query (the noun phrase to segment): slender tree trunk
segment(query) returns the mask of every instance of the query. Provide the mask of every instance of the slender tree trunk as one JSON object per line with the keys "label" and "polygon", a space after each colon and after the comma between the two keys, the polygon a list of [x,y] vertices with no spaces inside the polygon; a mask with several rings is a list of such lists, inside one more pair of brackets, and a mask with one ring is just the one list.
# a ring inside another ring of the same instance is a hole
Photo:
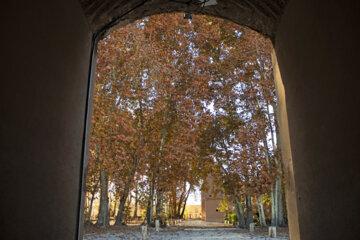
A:
{"label": "slender tree trunk", "polygon": [[280,190],[281,186],[281,183],[279,179],[276,182],[275,195],[276,193],[276,226],[280,226],[279,211],[280,209],[279,200],[281,189]]}
{"label": "slender tree trunk", "polygon": [[[276,182],[272,185],[270,195],[271,193],[271,210],[272,214],[271,225],[273,226],[277,226],[278,224],[278,196],[277,191],[278,187],[277,180],[274,181]],[[269,108],[269,102],[267,102],[267,116],[269,121],[271,132],[271,137],[273,149],[274,153],[275,153],[277,147],[275,143],[274,131],[273,127],[272,120]],[[264,132],[264,138],[265,154],[266,160],[270,171],[271,166],[270,163],[269,151],[266,134],[265,129]],[[278,161],[275,155],[274,161],[275,159],[275,164],[278,165]],[[255,98],[257,102],[258,107],[259,111],[260,109],[257,99]],[[253,88],[252,84],[251,87]]]}
{"label": "slender tree trunk", "polygon": [[84,213],[85,219],[84,217],[85,222],[87,221],[89,213],[89,202],[90,194],[89,196],[90,192],[88,191],[85,192],[85,196],[84,200],[85,198],[84,209]]}
{"label": "slender tree trunk", "polygon": [[246,211],[247,215],[246,222],[246,227],[249,228],[250,223],[253,223],[253,215],[251,199],[251,195],[249,194],[247,194],[246,197],[246,206],[247,210]]}
{"label": "slender tree trunk", "polygon": [[[277,215],[278,211],[277,204],[277,196],[276,192],[274,188],[276,188],[276,180],[274,184],[272,184],[270,193],[271,197],[271,215],[272,213],[271,221],[271,225],[273,226],[277,226]],[[268,172],[270,174],[271,167],[269,150],[266,131],[264,129],[264,139],[265,155],[266,161],[269,169]],[[271,132],[272,137],[271,135],[272,144],[274,152],[275,152],[275,142],[273,133],[272,120],[269,109],[269,102],[267,105],[267,116],[269,121]],[[255,98],[257,102],[258,107],[259,111],[260,109],[257,99]],[[277,160],[275,156],[275,158],[275,163]]]}
{"label": "slender tree trunk", "polygon": [[89,214],[88,212],[87,222],[89,223],[93,223],[91,221],[91,217],[93,205],[94,199],[95,198],[93,194],[91,197],[89,208]]}
{"label": "slender tree trunk", "polygon": [[118,201],[117,200],[117,196],[114,196],[114,209],[112,217],[116,217],[116,211],[118,206],[117,205]]}
{"label": "slender tree trunk", "polygon": [[183,186],[181,195],[180,196],[177,208],[176,217],[180,217],[181,213],[181,207],[183,203],[184,199],[185,198],[186,198],[187,191],[186,188],[186,181],[185,181]]}
{"label": "slender tree trunk", "polygon": [[120,199],[118,211],[116,218],[115,226],[116,225],[122,225],[123,223],[122,219],[123,217],[123,213],[127,197],[126,193],[124,193],[121,197]]}
{"label": "slender tree trunk", "polygon": [[93,205],[93,204],[95,197],[96,191],[98,187],[100,181],[100,177],[99,177],[96,182],[92,189],[91,194],[91,198],[89,208],[89,212],[87,220],[88,223],[92,223],[91,220],[91,216]]}
{"label": "slender tree trunk", "polygon": [[138,185],[136,184],[135,193],[135,197],[134,208],[133,217],[131,218],[135,219],[137,218],[138,202]]}
{"label": "slender tree trunk", "polygon": [[[278,221],[278,226],[284,226],[284,212],[282,188],[282,178],[280,174],[282,170],[282,166],[281,157],[279,162],[278,160],[277,162],[279,175],[277,179],[278,189],[277,193],[278,195],[278,216],[277,223]],[[279,128],[277,127],[275,133],[276,131],[276,138],[277,152],[280,156],[281,154],[281,148],[280,150],[281,143],[281,139],[280,135]],[[274,104],[272,105],[275,115],[275,126],[278,126],[277,125],[279,117],[279,113],[278,108],[276,104]]]}
{"label": "slender tree trunk", "polygon": [[277,202],[276,194],[274,194],[275,191],[273,187],[272,186],[271,193],[271,214],[272,212],[271,217],[272,215],[271,222],[271,226],[277,226],[277,211],[276,206],[277,206],[276,202]]}
{"label": "slender tree trunk", "polygon": [[176,190],[176,186],[172,186],[171,195],[171,217],[173,217],[178,213],[177,202]]}
{"label": "slender tree trunk", "polygon": [[191,185],[186,195],[183,208],[182,207],[182,211],[179,217],[181,220],[183,218],[187,202],[191,189]]}
{"label": "slender tree trunk", "polygon": [[245,228],[245,222],[244,215],[244,211],[242,206],[240,200],[237,200],[237,198],[234,202],[236,215],[237,215],[238,223],[238,227],[241,228]]}
{"label": "slender tree trunk", "polygon": [[[160,214],[161,216],[162,206],[163,194],[161,189],[159,189],[159,186],[156,193],[156,205],[155,218],[161,222],[161,218]],[[158,175],[158,179],[160,178]]]}
{"label": "slender tree trunk", "polygon": [[150,192],[147,206],[146,217],[148,225],[151,225],[152,223],[152,218],[154,194],[154,190],[155,176],[154,172],[151,173],[150,188]]}
{"label": "slender tree trunk", "polygon": [[260,195],[258,199],[257,197],[258,208],[259,216],[260,225],[263,227],[266,227],[267,225],[266,223],[264,210],[263,206],[263,202],[262,195]]}
{"label": "slender tree trunk", "polygon": [[285,225],[284,220],[284,206],[282,190],[282,182],[280,179],[279,183],[279,187],[278,204],[278,209],[279,207],[278,213],[279,211],[278,216],[278,224],[279,226],[283,226]]}
{"label": "slender tree trunk", "polygon": [[242,216],[241,215],[239,207],[239,204],[236,200],[234,201],[235,211],[238,221],[238,226],[241,227],[242,227],[240,221],[241,223],[241,219],[244,217]]}
{"label": "slender tree trunk", "polygon": [[103,168],[102,163],[100,163],[100,201],[99,214],[98,219],[96,225],[104,227],[108,227],[109,225],[108,204],[109,206],[108,189],[108,177],[106,172]]}
{"label": "slender tree trunk", "polygon": [[127,183],[126,183],[124,191],[122,196],[121,196],[119,205],[118,212],[116,219],[115,225],[122,225],[123,223],[123,219],[122,221],[123,215],[123,213],[127,198],[128,198],[131,186],[134,179],[137,166],[138,162],[138,158],[134,158],[133,165],[130,173],[128,179]]}
{"label": "slender tree trunk", "polygon": [[278,204],[277,205],[278,211],[277,218],[277,225],[280,226],[284,226],[283,211],[283,206],[282,189],[282,183],[280,175],[278,178],[279,178],[276,183],[277,183],[277,200]]}
{"label": "slender tree trunk", "polygon": [[[279,207],[278,203],[279,191],[279,180],[280,176],[276,176],[276,180],[273,188],[272,189],[272,200],[273,204],[272,205],[272,209],[274,210],[274,214],[272,214],[272,226],[278,226],[279,216]],[[276,146],[274,136],[274,132],[272,128],[272,124],[271,123],[272,142],[274,150],[275,153],[276,149]],[[274,160],[276,165],[277,171],[277,172],[279,171],[278,166],[279,168],[279,162],[276,156],[275,155]]]}
{"label": "slender tree trunk", "polygon": [[[275,184],[272,184],[270,192],[271,202],[271,224],[272,226],[276,226],[277,225],[276,214],[277,211],[276,206],[276,199],[274,193],[274,185],[276,185],[276,181]],[[269,174],[270,172],[271,165],[270,163],[269,154],[269,150],[268,145],[266,137],[264,141],[265,153],[265,157],[269,170]]]}
{"label": "slender tree trunk", "polygon": [[[160,154],[160,158],[158,166],[157,188],[157,192],[156,213],[156,219],[160,220],[161,223],[161,217],[160,215],[162,211],[163,199],[162,179],[162,165],[161,167],[163,160],[163,153],[166,140],[167,131],[164,127],[161,131],[161,135],[160,150],[159,148]],[[166,113],[164,118],[165,122],[167,118]]]}
{"label": "slender tree trunk", "polygon": [[112,200],[111,192],[107,193],[110,195],[108,195],[109,197],[108,212],[108,214],[109,218],[110,218],[112,210],[112,204],[113,198]]}
{"label": "slender tree trunk", "polygon": [[[280,141],[280,134],[278,134],[278,129],[274,130],[273,126],[270,112],[269,107],[269,103],[267,107],[267,112],[270,123],[270,126],[272,138],[272,143],[275,154],[274,160],[277,168],[277,172],[278,174],[276,178],[274,193],[273,192],[274,198],[275,220],[271,222],[273,226],[282,226],[284,222],[283,217],[282,195],[282,191],[281,170],[282,166],[276,155],[276,154],[279,150],[278,146],[279,146],[278,142]],[[277,107],[274,103],[272,106],[275,114],[274,121],[276,124],[276,117],[278,117]]]}

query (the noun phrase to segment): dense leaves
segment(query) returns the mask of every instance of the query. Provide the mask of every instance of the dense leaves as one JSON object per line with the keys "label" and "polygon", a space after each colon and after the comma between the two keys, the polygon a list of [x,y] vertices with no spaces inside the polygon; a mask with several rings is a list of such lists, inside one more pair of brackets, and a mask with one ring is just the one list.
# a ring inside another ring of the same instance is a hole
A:
{"label": "dense leaves", "polygon": [[[110,187],[120,201],[117,216],[117,225],[123,221],[122,214],[125,208],[126,200],[136,190],[136,200],[148,213],[148,222],[151,223],[154,200],[156,204],[156,217],[160,218],[164,216],[164,203],[169,205],[168,216],[178,217],[182,215],[189,193],[197,186],[202,186],[205,191],[207,180],[211,177],[226,194],[228,198],[241,205],[247,195],[257,197],[274,191],[273,186],[281,174],[280,158],[276,142],[277,121],[275,117],[276,103],[270,53],[272,48],[270,41],[254,31],[227,21],[207,16],[194,16],[192,20],[183,19],[181,14],[155,15],[141,20],[115,31],[99,43],[90,146],[89,168],[87,181],[89,196],[93,196],[97,188],[98,178],[104,197]],[[110,181],[109,188],[104,182]]]}

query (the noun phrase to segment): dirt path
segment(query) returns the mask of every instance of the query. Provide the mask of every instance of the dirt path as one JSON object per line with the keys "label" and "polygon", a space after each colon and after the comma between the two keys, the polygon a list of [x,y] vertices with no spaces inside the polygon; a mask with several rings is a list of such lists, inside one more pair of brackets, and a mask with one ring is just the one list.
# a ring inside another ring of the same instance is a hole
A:
{"label": "dirt path", "polygon": [[[226,224],[219,227],[219,224],[194,221],[186,221],[173,226],[160,229],[160,232],[155,232],[153,228],[149,228],[148,233],[148,240],[176,240],[180,239],[189,240],[204,240],[221,239],[242,240],[246,239],[259,240],[263,240],[274,239],[268,237],[268,232],[267,228],[255,228],[255,233],[249,233],[248,230],[233,228]],[[87,233],[84,235],[84,240],[106,240],[130,239],[128,240],[142,239],[141,234],[141,226],[133,226],[111,227],[108,229],[101,229],[91,226],[85,227]],[[288,239],[288,229],[282,228],[277,230],[278,236],[276,239]]]}
{"label": "dirt path", "polygon": [[185,220],[187,221],[183,221],[176,224],[176,226],[183,227],[192,227],[209,228],[226,228],[233,227],[233,225],[232,224],[228,224],[215,222],[207,222],[199,220]]}

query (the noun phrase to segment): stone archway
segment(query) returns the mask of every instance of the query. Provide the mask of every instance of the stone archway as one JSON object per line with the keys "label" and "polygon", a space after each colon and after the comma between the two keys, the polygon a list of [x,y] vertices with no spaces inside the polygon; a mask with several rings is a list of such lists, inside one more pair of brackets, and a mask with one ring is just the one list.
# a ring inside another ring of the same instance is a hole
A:
{"label": "stone archway", "polygon": [[90,60],[95,40],[113,28],[147,15],[172,11],[184,11],[199,12],[229,19],[239,24],[245,25],[270,37],[274,43],[286,95],[286,110],[288,114],[289,135],[292,151],[289,157],[289,173],[295,180],[288,190],[295,205],[288,204],[290,213],[297,212],[297,217],[292,217],[291,239],[355,239],[359,236],[360,224],[357,214],[360,210],[357,197],[360,193],[360,184],[358,177],[360,167],[357,147],[360,133],[358,104],[360,99],[357,88],[359,84],[357,67],[360,63],[358,37],[360,29],[355,25],[359,20],[360,3],[354,0],[343,1],[283,0],[218,0],[218,5],[201,9],[172,1],[158,0],[141,1],[95,0],[19,1],[4,0],[0,22],[2,34],[0,39],[2,69],[0,95],[1,122],[0,129],[0,147],[2,195],[0,200],[3,206],[0,221],[2,236],[8,239],[78,239],[82,232],[79,227],[81,198],[80,189],[87,142],[86,127],[88,123],[86,116],[90,117],[89,98]]}
{"label": "stone archway", "polygon": [[196,14],[205,14],[230,20],[234,22],[251,28],[269,37],[274,37],[280,19],[288,0],[269,0],[265,1],[253,0],[240,1],[234,0],[218,0],[216,5],[207,6],[203,7],[199,2],[204,2],[201,0],[140,0],[122,1],[108,0],[104,1],[98,0],[91,1],[83,0],[79,0],[82,7],[94,33],[101,35],[105,34],[115,28],[144,17],[156,14],[174,12],[190,12]]}

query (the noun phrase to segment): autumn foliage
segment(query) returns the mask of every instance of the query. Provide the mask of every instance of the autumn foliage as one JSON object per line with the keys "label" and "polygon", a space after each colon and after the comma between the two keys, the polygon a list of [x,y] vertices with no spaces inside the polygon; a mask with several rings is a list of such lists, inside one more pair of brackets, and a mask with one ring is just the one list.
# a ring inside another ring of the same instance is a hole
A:
{"label": "autumn foliage", "polygon": [[[261,35],[249,29],[221,19],[199,15],[190,20],[184,19],[181,13],[152,16],[135,22],[117,30],[99,42],[94,98],[87,183],[88,196],[92,197],[99,191],[101,202],[98,224],[108,226],[108,190],[113,191],[118,207],[112,210],[116,217],[116,225],[124,222],[124,210],[129,203],[129,195],[136,195],[134,202],[147,211],[145,217],[150,225],[154,217],[163,220],[168,217],[183,217],[183,210],[190,192],[196,187],[206,188],[206,180],[210,175],[226,194],[228,200],[235,203],[240,224],[245,210],[250,215],[253,207],[264,203],[258,199],[265,195],[278,199],[276,204],[272,203],[273,218],[284,218],[274,213],[281,211],[283,205],[281,201],[282,187],[281,159],[277,145],[279,139],[276,115],[276,99],[271,60],[271,42]],[[277,219],[276,225],[284,223]],[[165,205],[170,207],[165,213]]]}

